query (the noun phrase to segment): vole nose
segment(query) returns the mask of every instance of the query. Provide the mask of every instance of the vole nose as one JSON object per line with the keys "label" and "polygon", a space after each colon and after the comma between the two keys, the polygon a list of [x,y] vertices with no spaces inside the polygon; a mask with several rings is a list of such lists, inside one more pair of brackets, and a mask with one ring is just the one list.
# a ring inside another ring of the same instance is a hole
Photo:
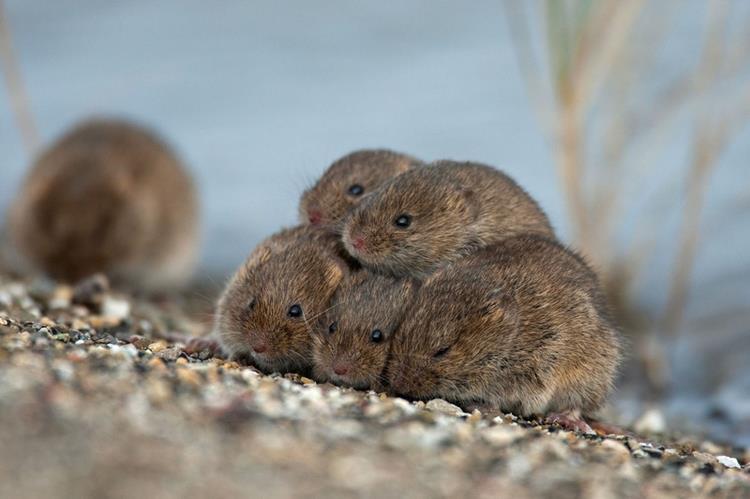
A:
{"label": "vole nose", "polygon": [[257,353],[263,353],[267,351],[268,350],[268,346],[266,342],[263,341],[253,342],[252,347],[253,351]]}
{"label": "vole nose", "polygon": [[343,375],[347,374],[349,370],[349,366],[345,363],[341,362],[336,362],[333,367],[333,370],[335,374],[339,375]]}
{"label": "vole nose", "polygon": [[352,245],[355,249],[359,250],[363,249],[365,245],[365,241],[363,237],[361,236],[354,236],[352,240]]}
{"label": "vole nose", "polygon": [[308,217],[311,224],[315,225],[319,224],[322,220],[322,214],[320,210],[314,209],[310,211]]}

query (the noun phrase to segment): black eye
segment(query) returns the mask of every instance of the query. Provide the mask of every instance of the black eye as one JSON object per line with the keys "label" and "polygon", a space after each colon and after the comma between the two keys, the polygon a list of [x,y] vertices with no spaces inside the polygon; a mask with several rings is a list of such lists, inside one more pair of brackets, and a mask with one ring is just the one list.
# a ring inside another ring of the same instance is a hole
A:
{"label": "black eye", "polygon": [[329,334],[336,332],[337,328],[337,322],[333,322],[329,325],[328,330]]}
{"label": "black eye", "polygon": [[351,195],[354,196],[359,196],[363,194],[364,192],[364,187],[358,184],[354,184],[349,187],[347,192]]}
{"label": "black eye", "polygon": [[255,309],[257,302],[255,298],[253,298],[249,300],[246,306],[246,311],[249,312],[253,311]]}
{"label": "black eye", "polygon": [[372,331],[371,336],[371,341],[375,343],[379,343],[383,341],[384,337],[384,336],[381,330],[377,329],[376,329]]}
{"label": "black eye", "polygon": [[298,304],[294,304],[289,308],[288,312],[288,316],[293,318],[297,318],[302,316],[302,309],[300,305]]}
{"label": "black eye", "polygon": [[444,347],[446,348],[442,348],[436,352],[433,356],[434,358],[438,358],[444,356],[450,349],[450,347]]}
{"label": "black eye", "polygon": [[401,214],[403,215],[399,215],[394,221],[394,224],[398,227],[402,228],[406,228],[410,226],[411,222],[411,218],[410,216],[406,214]]}

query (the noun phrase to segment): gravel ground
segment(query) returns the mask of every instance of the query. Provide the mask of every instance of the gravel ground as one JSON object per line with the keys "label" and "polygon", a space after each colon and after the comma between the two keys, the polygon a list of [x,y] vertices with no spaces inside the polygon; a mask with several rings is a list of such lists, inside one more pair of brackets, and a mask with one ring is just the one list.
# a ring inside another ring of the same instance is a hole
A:
{"label": "gravel ground", "polygon": [[252,368],[212,357],[208,350],[188,355],[175,337],[205,332],[205,327],[187,318],[180,310],[191,305],[177,300],[147,302],[108,292],[104,282],[90,281],[74,289],[42,282],[22,283],[0,277],[0,497],[353,497],[532,496],[577,497],[750,496],[750,451],[682,436],[645,438],[632,435],[581,435],[506,414],[467,414],[445,401],[412,402],[375,393],[321,385],[295,375],[264,375]]}

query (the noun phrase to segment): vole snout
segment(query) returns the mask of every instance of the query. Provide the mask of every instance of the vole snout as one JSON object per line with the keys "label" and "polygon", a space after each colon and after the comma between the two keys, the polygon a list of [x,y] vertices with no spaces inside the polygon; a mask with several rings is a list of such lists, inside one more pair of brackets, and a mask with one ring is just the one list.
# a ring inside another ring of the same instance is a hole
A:
{"label": "vole snout", "polygon": [[351,362],[349,359],[341,358],[337,358],[333,363],[332,368],[333,372],[337,375],[342,376],[346,375],[351,369]]}

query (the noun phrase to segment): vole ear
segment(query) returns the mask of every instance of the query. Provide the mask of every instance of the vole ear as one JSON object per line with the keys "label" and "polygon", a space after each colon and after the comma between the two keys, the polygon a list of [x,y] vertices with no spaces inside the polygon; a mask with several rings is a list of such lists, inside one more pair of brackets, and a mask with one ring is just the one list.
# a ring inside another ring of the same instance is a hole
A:
{"label": "vole ear", "polygon": [[265,262],[269,259],[272,254],[271,248],[266,245],[262,245],[255,248],[248,258],[246,262],[246,268],[254,267],[261,264]]}
{"label": "vole ear", "polygon": [[519,308],[515,298],[502,289],[498,288],[489,293],[484,310],[491,319],[496,322],[501,322],[513,327],[518,327],[520,320]]}
{"label": "vole ear", "polygon": [[465,204],[469,212],[472,219],[478,218],[480,210],[480,203],[478,198],[476,194],[473,190],[466,188],[461,188],[461,194]]}
{"label": "vole ear", "polygon": [[337,255],[332,254],[327,257],[327,264],[323,276],[328,284],[330,289],[335,289],[342,283],[344,279],[350,276],[351,271],[345,260]]}

